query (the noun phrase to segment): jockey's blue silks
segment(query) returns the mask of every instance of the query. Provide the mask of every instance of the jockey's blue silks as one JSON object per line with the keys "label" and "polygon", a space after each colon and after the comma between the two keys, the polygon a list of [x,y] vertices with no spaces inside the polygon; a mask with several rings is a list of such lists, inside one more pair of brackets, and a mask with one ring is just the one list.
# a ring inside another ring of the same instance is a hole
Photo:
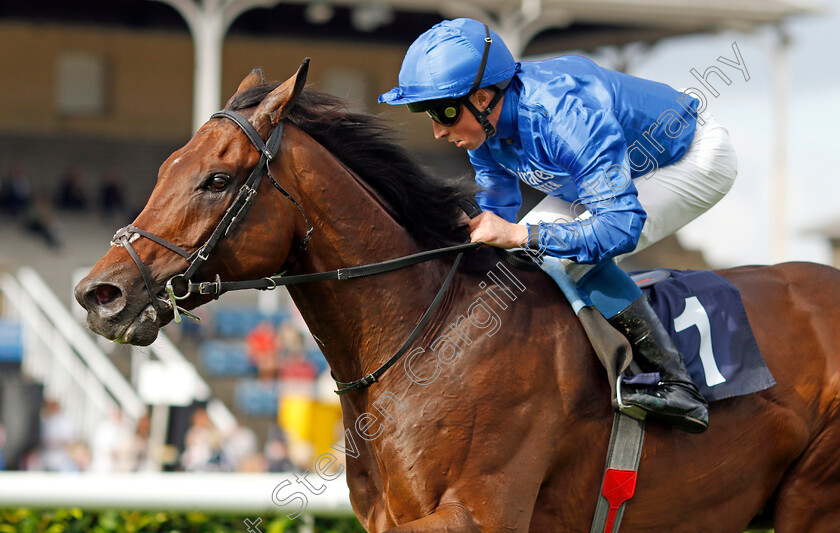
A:
{"label": "jockey's blue silks", "polygon": [[549,275],[557,284],[572,307],[576,315],[579,313],[582,308],[588,305],[592,305],[591,302],[586,301],[584,295],[581,294],[573,279],[566,272],[562,261],[558,258],[550,256],[544,256],[542,260],[541,269]]}
{"label": "jockey's blue silks", "polygon": [[[596,263],[634,250],[647,216],[639,201],[634,179],[644,177],[656,180],[655,171],[680,160],[692,143],[696,127],[696,118],[678,103],[683,94],[663,84],[609,71],[582,57],[565,56],[537,62],[524,62],[506,90],[496,128],[498,133],[469,154],[480,190],[475,199],[482,208],[514,223],[521,204],[520,182],[577,206],[558,220],[543,220],[539,227],[540,246],[548,255],[567,258],[579,263]],[[578,219],[588,209],[590,218]]]}
{"label": "jockey's blue silks", "polygon": [[541,267],[558,285],[577,315],[582,307],[593,304],[605,318],[611,318],[625,309],[642,295],[641,291],[627,274],[611,261],[605,261],[590,270],[576,283],[565,271],[562,260],[546,255],[543,259]]}
{"label": "jockey's blue silks", "polygon": [[[650,177],[655,170],[680,160],[695,138],[697,101],[663,84],[604,69],[584,57],[570,56],[518,64],[498,36],[481,23],[465,18],[437,24],[414,41],[406,54],[399,75],[399,86],[380,96],[379,102],[397,105],[464,96],[472,90],[509,80],[495,131],[479,148],[468,152],[481,189],[475,198],[481,207],[513,223],[521,204],[520,181],[579,208],[558,220],[545,220],[538,223],[539,248],[545,251],[543,269],[556,281],[577,312],[583,305],[594,305],[607,319],[615,316],[643,295],[633,282],[610,258],[635,250],[647,216],[639,201],[633,178]],[[597,265],[576,283],[567,276],[558,257]]]}
{"label": "jockey's blue silks", "polygon": [[[650,413],[688,432],[701,433],[708,427],[708,408],[687,372],[682,357],[648,303],[634,283],[611,259],[636,250],[648,217],[633,179],[645,184],[659,168],[677,163],[692,148],[697,122],[698,101],[663,84],[604,69],[582,57],[570,56],[514,64],[512,76],[481,115],[464,101],[484,130],[486,139],[468,152],[480,190],[475,197],[479,206],[514,225],[521,203],[520,180],[548,194],[550,199],[569,204],[570,213],[546,213],[548,217],[526,223],[528,243],[517,243],[548,257],[543,267],[560,287],[585,326],[586,307],[594,306],[633,346],[633,354],[660,375],[655,396],[639,390],[617,395],[618,407],[629,416],[642,417]],[[441,23],[422,35],[408,50],[400,72],[400,86],[380,96],[380,103],[415,105],[412,101],[450,99],[495,83],[485,76],[499,65],[510,67],[510,61],[488,61],[488,50],[502,51],[485,25],[485,38],[479,42],[481,22],[460,19]],[[457,127],[458,117],[454,103],[447,101],[426,104],[436,106],[430,116],[443,125]],[[597,265],[583,278],[569,276],[568,265]],[[501,108],[492,109],[499,95],[503,97]],[[476,72],[470,87],[466,73]],[[486,119],[492,113],[496,118],[495,125]]]}
{"label": "jockey's blue silks", "polygon": [[641,291],[632,279],[611,260],[606,260],[596,266],[584,275],[577,283],[579,290],[583,292],[601,313],[604,317],[608,319],[613,317],[628,307],[642,295]]}
{"label": "jockey's blue silks", "polygon": [[[646,217],[632,180],[682,159],[694,138],[698,100],[663,84],[604,69],[584,57],[566,56],[539,61],[517,63],[497,34],[489,30],[492,42],[478,87],[485,87],[509,80],[494,136],[469,154],[480,190],[476,197],[479,206],[513,223],[521,203],[519,180],[552,196],[579,203],[579,212],[570,213],[566,223],[546,219],[539,227],[540,248],[552,256],[568,258],[578,263],[595,263],[635,250]],[[487,29],[481,23],[467,19],[458,19],[437,24],[414,41],[405,56],[399,75],[399,86],[380,96],[379,102],[395,105],[463,96],[470,91],[480,70]],[[586,209],[593,215],[588,222],[573,221]]]}

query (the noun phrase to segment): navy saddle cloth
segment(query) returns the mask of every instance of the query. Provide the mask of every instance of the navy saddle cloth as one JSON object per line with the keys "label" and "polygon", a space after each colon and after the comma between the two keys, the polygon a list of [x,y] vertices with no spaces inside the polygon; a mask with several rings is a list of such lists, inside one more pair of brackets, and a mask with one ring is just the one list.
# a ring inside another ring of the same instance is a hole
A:
{"label": "navy saddle cloth", "polygon": [[685,358],[688,371],[704,397],[710,402],[761,391],[776,384],[762,357],[747,317],[738,289],[727,280],[709,271],[656,270],[630,274],[639,287],[648,294],[653,308]]}

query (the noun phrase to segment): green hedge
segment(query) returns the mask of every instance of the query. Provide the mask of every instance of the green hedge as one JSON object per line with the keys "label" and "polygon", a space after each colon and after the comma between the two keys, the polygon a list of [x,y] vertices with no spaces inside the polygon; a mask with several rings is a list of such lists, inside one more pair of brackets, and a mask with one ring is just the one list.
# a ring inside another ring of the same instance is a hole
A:
{"label": "green hedge", "polygon": [[[78,509],[38,510],[20,508],[16,509],[0,509],[0,533],[153,533],[242,533],[247,531],[246,518],[255,523],[257,516],[210,515],[201,513],[180,513],[125,511],[111,511],[91,512]],[[314,530],[318,533],[364,533],[364,530],[355,518],[332,519],[316,518]],[[292,521],[283,516],[264,517],[257,527],[263,533],[297,533],[303,525],[303,517]]]}
{"label": "green hedge", "polygon": [[[0,509],[0,533],[145,533],[149,532],[172,533],[247,533],[246,517],[254,523],[256,516],[211,515],[200,513],[180,513],[121,511],[88,512],[76,509],[40,510],[22,508],[18,509]],[[315,533],[366,533],[355,518],[331,519],[315,518]],[[292,521],[283,516],[262,517],[262,522],[257,526],[262,533],[298,533],[304,524],[302,518]],[[746,533],[772,533],[772,530],[754,530]]]}

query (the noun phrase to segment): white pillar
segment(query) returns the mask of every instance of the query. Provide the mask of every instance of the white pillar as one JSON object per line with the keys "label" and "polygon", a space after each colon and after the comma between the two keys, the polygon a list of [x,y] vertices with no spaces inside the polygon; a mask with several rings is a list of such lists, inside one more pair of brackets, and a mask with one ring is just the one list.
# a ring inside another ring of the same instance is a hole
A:
{"label": "white pillar", "polygon": [[[227,28],[223,23],[223,19],[219,10],[202,10],[202,15],[198,24],[192,24],[191,29],[194,42],[194,80],[193,103],[192,132],[197,131],[200,126],[209,119],[210,115],[219,110],[221,103],[222,55],[224,38]],[[204,0],[205,4],[218,3],[218,0]]]}
{"label": "white pillar", "polygon": [[163,404],[157,404],[152,407],[150,418],[150,425],[147,446],[147,456],[144,471],[157,472],[162,470],[163,462],[163,454],[166,443],[169,425],[169,414],[170,406]]}
{"label": "white pillar", "polygon": [[195,132],[221,106],[222,52],[225,35],[231,23],[242,13],[256,7],[272,7],[282,0],[154,0],[165,3],[173,7],[183,16],[192,34],[194,45],[194,75],[192,131]]}
{"label": "white pillar", "polygon": [[774,129],[773,172],[774,178],[773,182],[772,225],[772,262],[777,263],[787,260],[788,223],[787,210],[787,102],[789,78],[788,53],[791,41],[789,36],[783,28],[777,26],[773,50],[774,68],[774,105],[775,125]]}

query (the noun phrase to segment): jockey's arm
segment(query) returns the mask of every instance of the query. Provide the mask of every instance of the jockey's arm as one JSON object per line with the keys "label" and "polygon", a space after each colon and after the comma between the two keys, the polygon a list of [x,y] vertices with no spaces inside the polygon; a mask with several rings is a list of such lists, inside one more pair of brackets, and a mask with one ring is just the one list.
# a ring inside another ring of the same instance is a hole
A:
{"label": "jockey's arm", "polygon": [[[598,263],[613,256],[633,250],[637,244],[646,216],[639,202],[626,157],[627,146],[622,128],[610,110],[588,107],[579,99],[564,99],[564,107],[537,125],[545,153],[550,154],[555,164],[564,169],[573,178],[578,198],[569,213],[560,214],[553,220],[542,221],[538,226],[540,248],[545,248],[549,255],[571,259],[579,263]],[[470,221],[471,240],[505,248],[521,247],[527,243],[530,227],[524,224],[514,224],[521,201],[518,179],[493,160],[485,145],[469,154],[476,171],[476,179],[482,190],[477,196],[478,203],[488,213]]]}
{"label": "jockey's arm", "polygon": [[476,172],[476,179],[479,189],[476,195],[476,200],[483,212],[469,221],[471,242],[481,242],[506,249],[518,247],[527,239],[527,227],[514,223],[521,204],[521,192],[518,178],[507,171],[492,159],[485,144],[477,149],[469,152],[471,162]]}
{"label": "jockey's arm", "polygon": [[564,109],[558,109],[540,124],[540,136],[547,154],[572,177],[578,198],[573,203],[571,209],[554,220],[541,221],[538,226],[540,248],[550,255],[570,259],[578,263],[599,263],[614,256],[631,251],[636,247],[647,215],[638,200],[627,158],[627,145],[622,127],[610,109],[605,109],[586,104],[580,99],[566,99]]}

